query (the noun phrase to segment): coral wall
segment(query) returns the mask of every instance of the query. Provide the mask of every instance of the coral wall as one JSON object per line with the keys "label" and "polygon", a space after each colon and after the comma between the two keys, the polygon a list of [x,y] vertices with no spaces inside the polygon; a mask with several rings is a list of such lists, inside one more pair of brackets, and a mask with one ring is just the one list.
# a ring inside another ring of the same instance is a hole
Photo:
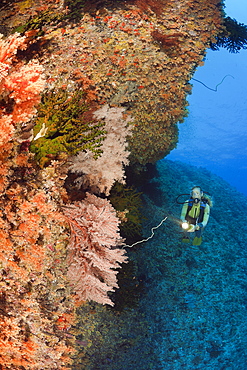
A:
{"label": "coral wall", "polygon": [[[221,28],[221,9],[219,0],[196,0],[101,1],[11,1],[0,4],[1,29],[4,34],[0,39],[0,195],[0,234],[1,238],[0,259],[0,314],[1,318],[0,349],[1,369],[66,369],[71,364],[75,342],[76,306],[86,300],[113,305],[108,293],[118,287],[117,278],[118,268],[127,260],[119,246],[123,241],[119,233],[119,220],[107,197],[116,181],[125,182],[125,165],[136,163],[143,165],[161,158],[175,146],[177,141],[177,123],[181,121],[186,113],[186,95],[192,90],[188,82],[197,66],[202,64],[205,50]],[[76,112],[72,119],[68,112]],[[78,158],[71,157],[79,151]],[[43,104],[39,103],[43,93]],[[33,137],[38,132],[39,138]]]}
{"label": "coral wall", "polygon": [[141,1],[113,2],[107,2],[105,7],[97,2],[93,2],[90,7],[88,1],[82,9],[78,23],[68,24],[63,28],[57,29],[44,36],[50,40],[50,48],[53,52],[53,58],[44,58],[44,63],[47,76],[51,81],[57,80],[58,76],[62,81],[66,81],[72,87],[74,83],[79,83],[88,93],[88,98],[100,104],[108,104],[112,106],[124,106],[126,110],[134,119],[135,127],[130,141],[131,157],[132,161],[142,163],[153,162],[162,157],[175,147],[177,140],[177,122],[182,121],[186,113],[186,96],[192,88],[188,83],[196,67],[202,64],[206,49],[217,34],[221,26],[221,18],[220,1],[215,0],[203,1],[193,1],[187,0],[179,1],[171,0],[169,1],[149,1],[144,8]]}
{"label": "coral wall", "polygon": [[[35,106],[40,102],[40,94],[44,87],[43,67],[37,61],[33,60],[26,64],[20,61],[17,56],[18,49],[25,49],[27,45],[27,39],[16,34],[5,40],[1,39],[0,46],[1,64],[1,79],[0,83],[1,99],[1,109],[0,134],[2,141],[0,146],[1,168],[0,235],[1,239],[0,258],[0,282],[1,286],[0,301],[1,330],[0,337],[0,357],[1,369],[45,369],[60,368],[66,369],[70,359],[67,354],[74,352],[65,334],[74,321],[73,299],[60,306],[61,292],[58,285],[64,294],[69,293],[62,272],[66,239],[64,235],[64,218],[57,210],[57,205],[48,197],[35,177],[35,170],[32,166],[29,153],[21,138],[22,128],[26,126],[36,111]],[[63,325],[58,321],[63,317]],[[58,259],[55,267],[55,259]],[[53,280],[57,282],[56,287]]]}

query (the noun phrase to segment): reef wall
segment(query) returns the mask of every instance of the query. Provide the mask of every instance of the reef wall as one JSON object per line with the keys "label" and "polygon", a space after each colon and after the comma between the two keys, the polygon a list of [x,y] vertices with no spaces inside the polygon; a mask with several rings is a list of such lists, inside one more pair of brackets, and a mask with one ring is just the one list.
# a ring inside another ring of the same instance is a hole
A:
{"label": "reef wall", "polygon": [[[222,28],[222,4],[219,0],[198,1],[152,0],[108,1],[62,0],[19,1],[5,0],[0,5],[1,28],[0,51],[0,103],[1,215],[0,228],[2,244],[0,254],[1,284],[0,309],[1,321],[1,369],[65,369],[82,357],[75,353],[76,346],[86,347],[79,368],[90,368],[90,356],[84,355],[90,347],[97,349],[99,342],[91,342],[80,323],[91,313],[87,301],[94,301],[103,318],[108,308],[102,307],[98,304],[114,305],[120,309],[121,302],[130,303],[111,294],[118,287],[117,274],[121,264],[127,261],[123,237],[140,236],[141,215],[139,209],[140,197],[134,189],[126,185],[126,167],[134,164],[142,167],[163,157],[176,146],[178,125],[186,114],[186,95],[192,90],[189,81],[196,67],[203,64],[206,49]],[[134,277],[134,269],[127,268],[127,280]],[[137,333],[141,338],[146,329],[145,321]],[[136,312],[132,310],[130,319],[134,321]],[[127,340],[125,345],[131,347],[133,340]],[[96,327],[92,315],[89,324]],[[132,300],[136,291],[132,285]],[[83,310],[77,315],[78,305]]]}
{"label": "reef wall", "polygon": [[177,138],[177,123],[181,121],[186,114],[186,95],[192,90],[189,81],[198,65],[202,65],[206,49],[220,31],[222,22],[221,2],[217,0],[183,1],[151,0],[143,2],[142,1],[109,1],[103,2],[71,1],[59,2],[53,5],[45,2],[38,5],[32,1],[16,3],[15,14],[6,16],[5,24],[13,30],[27,32],[32,39],[32,43],[46,44],[46,48],[42,48],[39,59],[44,67],[48,90],[59,85],[70,91],[80,88],[86,91],[88,101],[98,107],[104,104],[125,108],[127,114],[133,117],[133,135],[129,140],[132,160],[141,163],[153,162],[161,158],[176,146]]}

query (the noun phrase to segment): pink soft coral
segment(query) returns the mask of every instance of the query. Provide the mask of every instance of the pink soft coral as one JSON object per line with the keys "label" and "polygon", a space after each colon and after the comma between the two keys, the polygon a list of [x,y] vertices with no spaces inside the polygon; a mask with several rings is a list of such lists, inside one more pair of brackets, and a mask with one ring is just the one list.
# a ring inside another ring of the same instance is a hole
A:
{"label": "pink soft coral", "polygon": [[127,258],[124,255],[124,250],[115,247],[123,243],[123,241],[119,234],[118,226],[119,222],[114,209],[108,200],[100,198],[92,194],[88,194],[82,202],[78,202],[64,207],[64,213],[67,217],[71,228],[71,240],[68,249],[68,277],[72,284],[77,295],[79,301],[92,300],[102,304],[106,304],[113,305],[113,303],[109,298],[106,292],[113,291],[118,285],[116,276],[118,272],[116,269],[120,267],[120,263],[126,262]]}
{"label": "pink soft coral", "polygon": [[131,123],[132,119],[131,117],[125,115],[125,109],[121,107],[114,107],[110,108],[107,104],[101,108],[94,112],[94,117],[98,120],[105,120],[105,129],[107,133],[106,137],[101,146],[102,154],[100,157],[95,160],[92,152],[88,151],[81,151],[72,160],[72,165],[69,169],[73,172],[82,174],[77,180],[78,188],[82,185],[85,187],[89,186],[92,191],[96,193],[104,193],[108,196],[113,185],[116,181],[124,183],[125,181],[125,166],[129,164],[129,160],[128,158],[130,153],[128,150],[127,136],[130,136],[132,127]]}

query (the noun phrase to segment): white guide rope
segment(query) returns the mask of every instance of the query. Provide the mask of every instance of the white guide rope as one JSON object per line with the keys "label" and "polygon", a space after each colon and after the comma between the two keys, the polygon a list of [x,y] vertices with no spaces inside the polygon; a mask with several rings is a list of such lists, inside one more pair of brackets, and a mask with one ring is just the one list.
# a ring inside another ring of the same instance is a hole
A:
{"label": "white guide rope", "polygon": [[154,235],[154,229],[157,229],[158,228],[167,220],[168,216],[166,216],[159,224],[151,229],[151,236],[148,237],[148,238],[138,241],[131,245],[123,245],[123,247],[128,247],[130,248],[136,245],[147,241],[153,237]]}

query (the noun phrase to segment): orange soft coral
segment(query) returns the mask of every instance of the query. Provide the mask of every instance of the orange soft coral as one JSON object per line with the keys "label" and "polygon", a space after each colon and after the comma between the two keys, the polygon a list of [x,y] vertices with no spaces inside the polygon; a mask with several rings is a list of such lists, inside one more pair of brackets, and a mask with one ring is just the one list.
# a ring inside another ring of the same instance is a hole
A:
{"label": "orange soft coral", "polygon": [[13,148],[13,141],[15,133],[19,129],[18,125],[28,122],[35,113],[35,106],[40,102],[40,94],[44,87],[44,78],[42,74],[43,68],[37,61],[30,61],[27,65],[19,63],[16,56],[18,49],[22,50],[26,48],[26,38],[16,33],[4,40],[0,33],[0,93],[1,97],[0,104],[0,148],[1,172],[0,191],[3,191],[7,183],[6,177],[11,165],[10,157],[12,156],[11,152]]}

